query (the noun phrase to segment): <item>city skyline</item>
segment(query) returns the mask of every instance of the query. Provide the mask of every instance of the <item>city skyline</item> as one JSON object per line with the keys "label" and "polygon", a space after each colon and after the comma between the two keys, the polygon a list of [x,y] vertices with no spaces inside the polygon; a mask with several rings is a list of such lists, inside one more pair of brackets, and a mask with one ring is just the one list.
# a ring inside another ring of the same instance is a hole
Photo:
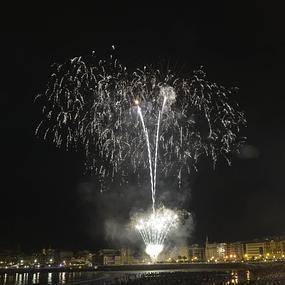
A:
{"label": "city skyline", "polygon": [[[108,248],[103,248],[96,251],[85,250],[60,249],[50,248],[34,249],[30,251],[12,250],[0,250],[0,270],[4,271],[7,270],[51,270],[98,269],[98,266],[129,265],[139,265],[150,264],[151,258],[141,249],[127,246]],[[222,242],[211,242],[207,239],[203,244],[192,244],[169,247],[159,255],[155,263],[166,264],[185,263],[189,264],[200,263],[204,264],[227,263],[247,264],[252,262],[263,263],[285,261],[285,237],[280,237],[261,239],[248,241]]]}
{"label": "city skyline", "polygon": [[[143,8],[135,13],[128,12],[122,4],[119,10],[124,16],[118,16],[114,7],[107,16],[100,6],[92,17],[82,17],[91,26],[90,31],[82,32],[80,26],[69,31],[62,32],[54,30],[73,18],[68,15],[51,15],[43,19],[35,18],[47,31],[35,32],[0,32],[4,43],[1,47],[2,63],[1,75],[3,82],[1,140],[2,161],[0,225],[1,231],[0,248],[16,248],[18,243],[24,248],[35,248],[50,244],[59,248],[84,248],[97,249],[121,242],[110,234],[106,235],[106,222],[121,225],[127,224],[131,211],[149,200],[148,190],[144,190],[144,185],[137,187],[135,180],[126,187],[118,188],[100,195],[96,177],[84,176],[84,160],[81,151],[58,149],[50,143],[44,142],[33,134],[41,117],[40,112],[32,101],[38,93],[44,92],[50,67],[53,62],[61,62],[75,56],[91,54],[93,50],[103,56],[107,56],[113,43],[120,60],[134,66],[152,63],[164,66],[171,65],[179,72],[189,72],[202,65],[210,79],[228,87],[236,86],[240,89],[235,99],[246,113],[248,125],[242,134],[247,137],[247,143],[238,155],[233,156],[231,167],[220,161],[214,171],[207,160],[200,161],[198,173],[192,172],[180,191],[166,181],[160,181],[164,201],[171,207],[180,207],[190,211],[193,217],[193,230],[189,230],[189,241],[202,242],[207,235],[212,240],[245,240],[268,235],[284,235],[285,196],[284,191],[284,144],[285,140],[283,128],[284,116],[282,101],[283,91],[283,35],[277,9],[272,5],[212,5],[204,7],[197,3],[192,6],[191,14],[181,8],[174,11],[169,7],[153,7],[153,11]],[[20,27],[21,21],[19,17],[16,27]],[[142,21],[148,15],[148,21]],[[165,21],[169,16],[172,21]]]}

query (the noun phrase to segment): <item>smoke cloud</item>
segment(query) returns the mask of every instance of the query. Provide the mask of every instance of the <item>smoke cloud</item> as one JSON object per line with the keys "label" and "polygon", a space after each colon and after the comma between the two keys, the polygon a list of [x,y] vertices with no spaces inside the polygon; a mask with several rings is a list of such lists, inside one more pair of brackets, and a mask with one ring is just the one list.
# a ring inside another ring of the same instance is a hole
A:
{"label": "smoke cloud", "polygon": [[[100,239],[104,240],[102,246],[107,246],[117,248],[124,246],[139,248],[143,248],[144,244],[138,233],[131,224],[131,219],[137,212],[144,212],[151,208],[151,195],[150,186],[146,183],[142,185],[130,184],[126,187],[115,187],[109,191],[102,193],[98,192],[98,186],[93,182],[86,182],[80,184],[78,188],[78,194],[81,204],[81,210],[83,211],[87,221],[85,225],[87,231],[87,235],[92,239],[96,240]],[[184,183],[181,188],[171,179],[158,180],[157,191],[158,205],[173,209],[183,209],[188,204],[190,197],[190,188],[189,183]],[[181,246],[186,245],[194,230],[194,224],[192,215],[185,211],[182,223],[174,230],[169,235],[167,241],[167,250],[176,246]]]}

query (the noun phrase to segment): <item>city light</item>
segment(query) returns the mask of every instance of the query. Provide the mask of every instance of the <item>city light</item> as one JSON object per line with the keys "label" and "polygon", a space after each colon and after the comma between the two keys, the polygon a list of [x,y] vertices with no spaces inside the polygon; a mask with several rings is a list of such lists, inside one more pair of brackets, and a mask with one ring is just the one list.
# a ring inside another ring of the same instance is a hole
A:
{"label": "city light", "polygon": [[[49,252],[43,251],[38,252],[34,251],[30,254],[11,252],[11,255],[7,255],[1,254],[0,267],[3,270],[7,269],[12,270],[22,269],[53,268],[88,268],[103,265],[146,264],[151,260],[150,265],[154,262],[164,263],[181,263],[208,262],[209,266],[216,263],[244,263],[244,266],[249,262],[273,264],[283,262],[285,258],[285,239],[282,237],[278,238],[275,242],[259,241],[211,243],[207,242],[205,246],[197,244],[172,248],[171,246],[164,247],[164,243],[159,239],[159,235],[164,235],[165,225],[177,220],[178,226],[173,225],[172,230],[179,231],[179,226],[182,220],[181,211],[165,209],[161,212],[157,211],[155,214],[150,210],[148,215],[144,214],[138,215],[134,218],[132,226],[136,226],[140,234],[147,236],[154,242],[145,243],[145,252],[138,250],[134,251],[130,248],[100,250],[99,253],[83,252],[79,253],[51,250]],[[224,255],[220,256],[218,251],[223,245],[223,251]],[[158,242],[155,242],[156,238]]]}

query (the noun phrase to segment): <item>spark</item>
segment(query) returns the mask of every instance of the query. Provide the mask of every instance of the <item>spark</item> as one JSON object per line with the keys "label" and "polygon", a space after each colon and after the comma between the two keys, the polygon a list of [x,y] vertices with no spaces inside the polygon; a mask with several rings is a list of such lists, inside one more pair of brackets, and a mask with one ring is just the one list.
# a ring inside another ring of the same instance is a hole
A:
{"label": "spark", "polygon": [[141,176],[141,172],[151,168],[151,186],[152,200],[155,201],[156,191],[156,181],[158,177],[176,177],[180,185],[184,176],[197,167],[200,157],[206,156],[212,160],[214,167],[219,157],[224,157],[229,164],[231,153],[239,149],[245,138],[240,136],[240,131],[246,122],[245,116],[237,104],[231,99],[236,92],[235,88],[228,89],[220,85],[211,82],[206,78],[206,74],[202,68],[193,72],[191,76],[179,76],[170,70],[164,72],[149,66],[132,70],[121,64],[115,56],[111,56],[106,59],[97,58],[96,53],[92,52],[92,57],[76,57],[61,64],[53,65],[45,92],[34,99],[42,108],[43,118],[36,130],[37,135],[47,140],[51,140],[57,147],[73,148],[83,148],[86,159],[86,170],[96,175],[99,179],[102,191],[107,187],[109,182],[115,182],[126,183],[129,175],[133,173]]}
{"label": "spark", "polygon": [[170,70],[164,72],[151,66],[145,66],[132,71],[121,63],[112,55],[105,59],[99,59],[93,51],[91,58],[76,57],[62,64],[54,65],[46,90],[42,95],[38,95],[34,101],[41,102],[43,118],[36,129],[36,134],[47,140],[51,140],[59,147],[82,147],[86,158],[86,169],[99,177],[102,192],[109,180],[126,183],[130,173],[139,174],[147,168],[149,172],[152,206],[152,213],[144,216],[137,222],[136,227],[145,242],[147,252],[154,262],[164,247],[164,242],[168,234],[177,225],[178,217],[173,211],[162,208],[156,210],[156,193],[157,177],[176,177],[180,187],[183,176],[190,173],[191,169],[196,169],[200,157],[206,156],[212,160],[214,167],[221,156],[230,164],[231,154],[239,149],[245,138],[240,136],[240,130],[246,123],[245,115],[231,98],[236,92],[236,88],[228,89],[207,79],[206,74],[202,68],[195,70],[191,76],[179,76]]}
{"label": "spark", "polygon": [[146,247],[145,251],[151,258],[152,262],[156,261],[159,254],[163,251],[164,247],[164,243],[166,238],[170,231],[174,230],[177,226],[179,222],[179,215],[174,211],[163,207],[158,209],[154,212],[148,213],[144,215],[139,216],[134,219],[134,223],[135,227],[139,232],[144,242]]}

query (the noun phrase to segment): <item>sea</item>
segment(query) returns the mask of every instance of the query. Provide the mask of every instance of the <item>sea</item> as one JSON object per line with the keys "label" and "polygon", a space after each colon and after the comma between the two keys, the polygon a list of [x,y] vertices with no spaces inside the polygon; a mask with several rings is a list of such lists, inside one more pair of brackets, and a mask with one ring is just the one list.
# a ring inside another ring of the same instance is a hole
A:
{"label": "sea", "polygon": [[35,285],[39,284],[42,285],[46,284],[51,285],[62,285],[60,284],[71,285],[81,284],[88,285],[117,285],[130,284],[134,285],[149,284],[192,284],[215,285],[220,284],[224,285],[237,284],[285,284],[285,272],[265,271],[256,272],[247,270],[228,270],[224,271],[208,270],[209,271],[193,269],[177,269],[173,270],[164,270],[110,271],[72,272],[58,272],[4,273],[0,273],[0,285]]}

